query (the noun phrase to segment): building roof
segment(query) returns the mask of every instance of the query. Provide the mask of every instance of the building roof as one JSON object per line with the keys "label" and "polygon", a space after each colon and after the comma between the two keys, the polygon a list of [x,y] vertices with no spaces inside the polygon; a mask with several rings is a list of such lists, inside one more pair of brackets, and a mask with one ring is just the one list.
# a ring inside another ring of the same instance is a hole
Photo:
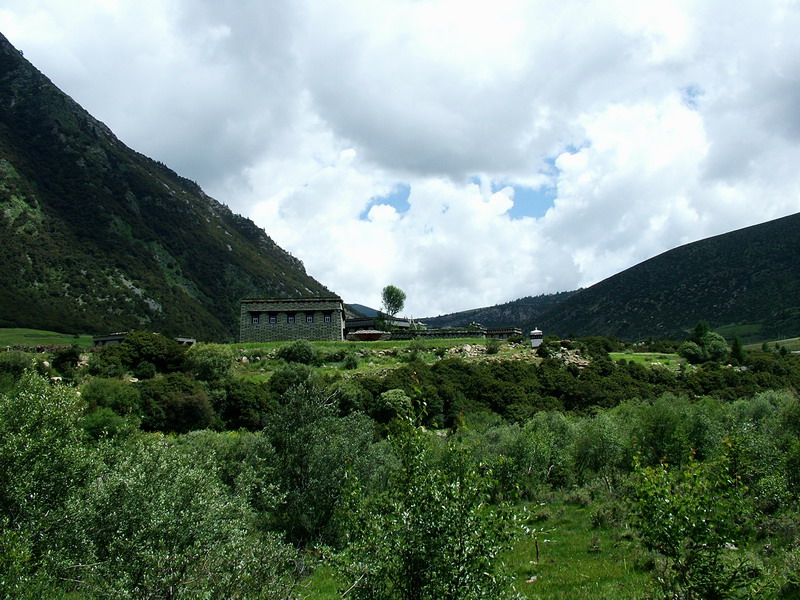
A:
{"label": "building roof", "polygon": [[286,305],[301,303],[329,303],[333,302],[338,303],[344,303],[340,297],[305,297],[303,298],[248,298],[241,301],[244,304],[268,303],[273,304],[288,304]]}

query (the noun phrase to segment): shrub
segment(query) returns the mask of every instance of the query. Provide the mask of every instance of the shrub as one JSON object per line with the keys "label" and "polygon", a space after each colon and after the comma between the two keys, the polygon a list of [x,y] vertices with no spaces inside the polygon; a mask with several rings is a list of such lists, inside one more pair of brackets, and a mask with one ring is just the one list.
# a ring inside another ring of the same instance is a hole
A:
{"label": "shrub", "polygon": [[92,380],[81,389],[82,398],[92,407],[107,407],[120,415],[139,414],[141,408],[139,391],[134,385],[118,379],[105,379],[100,378]]}
{"label": "shrub", "polygon": [[232,348],[226,345],[197,343],[190,347],[186,352],[186,360],[188,368],[200,379],[206,381],[217,381],[229,378],[232,372],[234,361],[234,353]]}
{"label": "shrub", "polygon": [[159,373],[169,373],[179,370],[183,367],[185,348],[173,340],[160,334],[142,331],[130,332],[118,346],[112,347],[119,354],[122,364],[133,370],[142,362],[151,362]]}
{"label": "shrub", "polygon": [[268,421],[264,431],[275,450],[275,481],[286,498],[276,510],[278,524],[292,541],[301,544],[338,544],[343,538],[344,534],[338,517],[347,513],[339,510],[345,496],[349,476],[377,468],[370,459],[370,447],[373,436],[373,423],[365,416],[356,412],[340,419],[336,405],[329,396],[317,390],[295,386],[285,394],[282,403]]}
{"label": "shrub", "polygon": [[58,372],[67,377],[73,377],[76,368],[80,360],[80,348],[76,345],[56,351],[53,355],[52,360],[52,365]]}
{"label": "shrub", "polygon": [[342,366],[344,369],[351,370],[357,369],[359,365],[359,360],[357,356],[354,352],[347,352],[344,357],[342,362]]}
{"label": "shrub", "polygon": [[277,398],[283,395],[291,388],[303,385],[308,384],[312,376],[312,369],[306,365],[298,363],[294,363],[286,366],[274,372],[268,381],[268,388],[273,397]]}
{"label": "shrub", "polygon": [[480,475],[464,450],[452,445],[448,447],[451,469],[435,468],[430,439],[407,421],[401,421],[396,428],[397,434],[390,441],[400,463],[392,481],[379,496],[369,498],[353,508],[352,538],[338,567],[348,597],[358,600],[374,599],[399,600],[414,598],[471,599],[508,597],[510,580],[499,571],[496,559],[511,543],[508,514],[501,507],[488,505],[490,482]]}
{"label": "shrub", "polygon": [[141,397],[143,412],[142,428],[152,431],[183,433],[190,431],[209,427],[214,419],[214,412],[206,393],[198,382],[183,373],[173,373],[165,376],[141,382],[137,384]]}
{"label": "shrub", "polygon": [[291,363],[298,363],[306,365],[311,365],[316,363],[318,359],[318,352],[311,343],[305,340],[298,340],[287,345],[281,346],[277,352],[277,357]]}
{"label": "shrub", "polygon": [[707,599],[731,597],[753,583],[742,559],[738,564],[732,564],[726,557],[726,543],[736,543],[742,539],[749,516],[749,506],[744,497],[741,483],[728,475],[726,461],[725,456],[719,464],[702,463],[692,459],[683,469],[671,470],[664,464],[652,467],[637,466],[629,505],[634,525],[639,532],[647,549],[655,551],[665,558],[663,569],[657,580],[666,597]]}
{"label": "shrub", "polygon": [[[170,598],[290,598],[295,579],[291,565],[297,553],[273,534],[259,533],[253,526],[255,515],[244,499],[232,493],[218,476],[219,465],[209,461],[199,461],[169,438],[152,435],[137,435],[124,444],[110,449],[105,458],[108,465],[102,476],[94,479],[71,500],[68,509],[74,529],[69,538],[61,540],[70,560],[63,574],[80,583],[81,597]],[[72,566],[87,564],[91,556],[96,560],[89,568]]]}

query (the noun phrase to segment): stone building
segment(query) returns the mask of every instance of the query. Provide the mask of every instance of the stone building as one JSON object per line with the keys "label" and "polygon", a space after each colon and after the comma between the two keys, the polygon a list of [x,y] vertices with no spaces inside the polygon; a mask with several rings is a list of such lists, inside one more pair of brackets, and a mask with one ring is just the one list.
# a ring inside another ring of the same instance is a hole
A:
{"label": "stone building", "polygon": [[338,297],[311,297],[296,299],[246,299],[241,301],[240,324],[240,343],[255,342],[309,340],[342,341],[344,337],[344,308],[342,299]]}

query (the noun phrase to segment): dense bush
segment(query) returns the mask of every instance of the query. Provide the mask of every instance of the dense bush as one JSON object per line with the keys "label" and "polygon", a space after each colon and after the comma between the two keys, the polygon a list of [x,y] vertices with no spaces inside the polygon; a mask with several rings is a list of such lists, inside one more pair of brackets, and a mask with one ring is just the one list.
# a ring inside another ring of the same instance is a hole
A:
{"label": "dense bush", "polygon": [[197,381],[182,373],[172,373],[161,377],[139,382],[137,388],[140,394],[142,410],[142,426],[145,430],[154,431],[182,433],[211,426],[214,421],[215,413],[206,392]]}
{"label": "dense bush", "polygon": [[317,351],[311,343],[305,340],[298,340],[286,345],[281,346],[278,350],[277,357],[282,359],[290,363],[298,363],[306,365],[311,365],[318,361],[319,356]]}
{"label": "dense bush", "polygon": [[[226,462],[221,454],[204,461],[186,447],[160,435],[137,433],[95,445],[86,440],[80,421],[82,406],[73,391],[65,387],[52,387],[43,379],[28,375],[14,393],[0,395],[0,460],[5,474],[0,480],[0,567],[0,596],[11,598],[113,597],[118,598],[293,598],[297,551],[281,542],[278,535],[255,528],[257,514],[249,499],[258,497],[260,511],[271,510],[279,498],[278,492],[260,484],[246,452],[232,452]],[[235,471],[234,484],[224,482]]]}
{"label": "dense bush", "polygon": [[190,347],[185,353],[186,365],[191,372],[201,380],[210,381],[224,380],[230,377],[232,373],[234,361],[233,349],[229,346],[218,344],[210,344],[198,343]]}
{"label": "dense bush", "polygon": [[399,461],[399,468],[393,472],[389,485],[385,490],[353,508],[350,544],[341,560],[339,568],[345,583],[343,590],[350,597],[357,599],[403,599],[418,598],[467,599],[497,599],[509,597],[510,580],[498,571],[496,558],[509,545],[512,537],[507,516],[501,507],[488,505],[491,481],[481,475],[463,449],[449,446],[450,470],[438,469],[432,456],[431,441],[407,420],[396,421],[391,446]]}

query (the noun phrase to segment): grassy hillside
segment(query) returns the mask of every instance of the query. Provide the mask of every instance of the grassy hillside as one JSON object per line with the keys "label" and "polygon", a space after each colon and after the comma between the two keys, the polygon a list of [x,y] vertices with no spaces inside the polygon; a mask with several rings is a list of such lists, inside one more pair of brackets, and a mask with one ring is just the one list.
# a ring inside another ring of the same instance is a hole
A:
{"label": "grassy hillside", "polygon": [[92,346],[92,337],[88,335],[74,335],[64,334],[48,331],[20,328],[6,328],[0,330],[0,347],[13,347],[58,346],[66,346],[77,345],[83,348],[87,348]]}
{"label": "grassy hillside", "polygon": [[244,297],[262,295],[282,297],[331,293],[306,273],[301,262],[277,246],[262,229],[205,194],[197,185],[124,145],[109,129],[86,112],[31,65],[0,34],[0,230],[4,242],[0,248],[0,326],[96,333],[143,328],[208,340],[233,340],[238,328],[239,301]]}

